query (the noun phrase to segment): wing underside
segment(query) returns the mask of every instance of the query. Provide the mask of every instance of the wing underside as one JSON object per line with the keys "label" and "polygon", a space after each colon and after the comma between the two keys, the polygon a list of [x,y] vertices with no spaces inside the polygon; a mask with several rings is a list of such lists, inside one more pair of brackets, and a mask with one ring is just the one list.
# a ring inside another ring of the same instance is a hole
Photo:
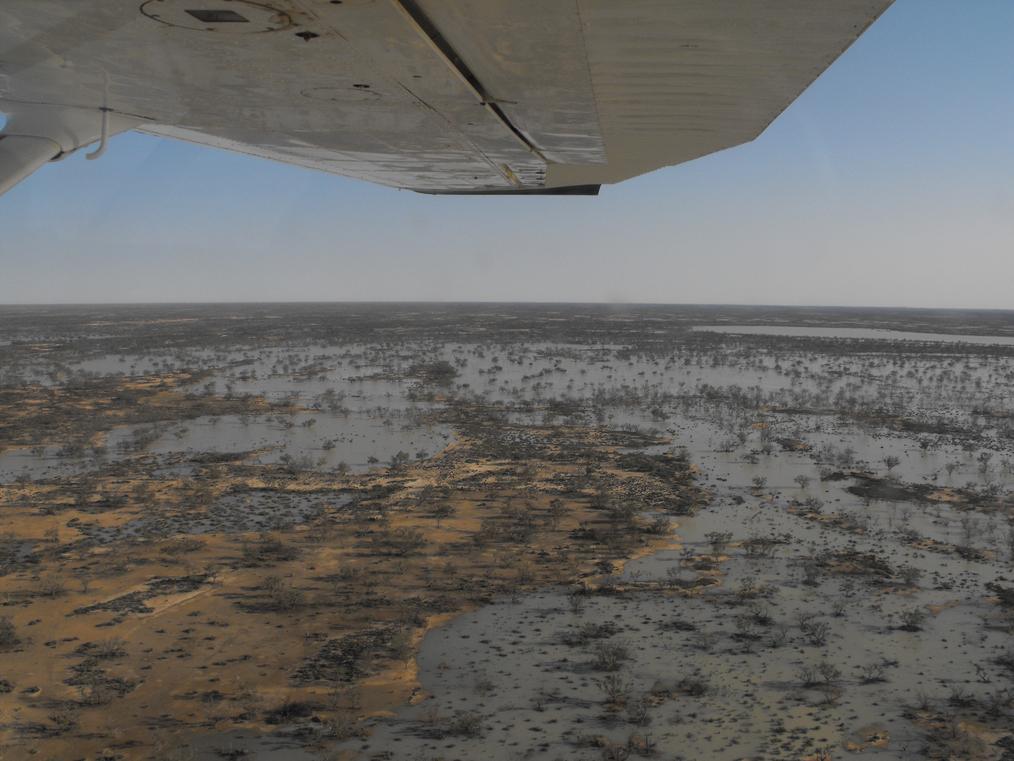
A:
{"label": "wing underside", "polygon": [[[48,139],[55,147],[32,144],[43,161],[99,139],[103,114],[109,131],[136,129],[393,186],[435,193],[592,193],[599,184],[612,183],[752,140],[871,24],[891,0],[441,0],[20,0],[0,4],[0,108],[8,117],[4,135]],[[0,139],[0,172],[4,166],[4,140]],[[7,141],[9,152],[24,141]]]}

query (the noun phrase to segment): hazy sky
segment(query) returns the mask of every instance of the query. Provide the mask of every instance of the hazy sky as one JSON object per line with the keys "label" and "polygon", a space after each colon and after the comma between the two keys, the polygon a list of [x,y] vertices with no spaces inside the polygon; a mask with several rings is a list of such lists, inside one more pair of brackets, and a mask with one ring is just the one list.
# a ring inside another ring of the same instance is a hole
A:
{"label": "hazy sky", "polygon": [[606,301],[1014,307],[1014,2],[1007,0],[897,0],[894,6],[755,142],[606,188],[598,198],[461,198],[424,196],[205,148],[132,134],[115,137],[104,159],[87,163],[81,155],[46,168],[0,199],[0,303],[53,302],[267,300],[463,300]]}

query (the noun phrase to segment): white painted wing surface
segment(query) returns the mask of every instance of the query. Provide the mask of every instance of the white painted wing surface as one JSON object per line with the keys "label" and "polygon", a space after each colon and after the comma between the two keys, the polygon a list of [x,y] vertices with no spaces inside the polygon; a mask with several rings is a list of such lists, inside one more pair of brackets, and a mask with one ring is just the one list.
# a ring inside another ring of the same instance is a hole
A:
{"label": "white painted wing surface", "polygon": [[448,193],[595,192],[600,184],[613,183],[754,139],[891,4],[888,0],[294,0],[6,0],[0,4],[0,110],[8,117],[0,142],[0,193],[45,162],[129,128],[218,147],[396,187]]}

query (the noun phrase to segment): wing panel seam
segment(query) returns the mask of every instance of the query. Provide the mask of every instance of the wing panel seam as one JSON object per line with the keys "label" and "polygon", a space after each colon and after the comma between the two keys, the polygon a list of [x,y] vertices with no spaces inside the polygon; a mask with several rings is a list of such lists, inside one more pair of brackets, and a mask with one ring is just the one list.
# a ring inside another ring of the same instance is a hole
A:
{"label": "wing panel seam", "polygon": [[476,76],[434,25],[414,0],[392,0],[393,4],[405,15],[416,30],[430,45],[473,94],[479,103],[493,115],[526,149],[547,164],[550,163],[533,142],[510,119],[490,95]]}

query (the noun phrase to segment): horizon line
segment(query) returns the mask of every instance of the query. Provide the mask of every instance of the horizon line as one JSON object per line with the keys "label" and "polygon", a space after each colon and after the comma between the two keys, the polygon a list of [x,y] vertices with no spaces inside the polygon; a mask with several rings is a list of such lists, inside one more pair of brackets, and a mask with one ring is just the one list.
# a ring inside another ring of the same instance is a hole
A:
{"label": "horizon line", "polygon": [[606,307],[689,307],[821,309],[978,312],[1014,313],[1013,307],[952,306],[907,306],[880,304],[795,304],[727,302],[584,301],[574,300],[552,301],[526,300],[458,300],[426,299],[407,300],[379,299],[309,300],[222,300],[174,301],[121,301],[43,302],[10,302],[0,303],[0,309],[15,308],[130,307],[215,306],[237,306],[374,305],[401,305],[408,306],[431,305],[464,306],[583,306]]}

